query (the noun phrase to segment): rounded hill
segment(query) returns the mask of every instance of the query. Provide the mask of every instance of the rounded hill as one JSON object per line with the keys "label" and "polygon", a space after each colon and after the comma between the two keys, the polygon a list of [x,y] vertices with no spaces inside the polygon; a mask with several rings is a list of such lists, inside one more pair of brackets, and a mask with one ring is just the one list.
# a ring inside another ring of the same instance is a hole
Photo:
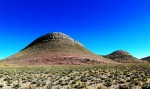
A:
{"label": "rounded hill", "polygon": [[116,63],[113,61],[108,59],[101,56],[95,55],[95,54],[91,52],[87,49],[80,43],[67,35],[59,32],[55,32],[53,33],[47,34],[43,36],[40,37],[34,41],[22,50],[16,54],[5,59],[7,62],[21,64],[25,64],[23,63],[30,64],[85,64],[110,63]]}
{"label": "rounded hill", "polygon": [[118,51],[112,52],[112,53],[105,56],[103,57],[111,59],[118,62],[125,63],[135,63],[140,62],[140,60],[132,56],[132,55],[125,51],[121,50],[116,50]]}

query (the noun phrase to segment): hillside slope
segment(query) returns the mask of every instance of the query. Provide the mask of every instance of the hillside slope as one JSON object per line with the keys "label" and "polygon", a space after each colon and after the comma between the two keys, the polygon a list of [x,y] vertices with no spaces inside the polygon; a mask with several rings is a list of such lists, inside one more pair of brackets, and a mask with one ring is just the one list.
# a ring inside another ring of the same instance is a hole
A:
{"label": "hillside slope", "polygon": [[70,37],[62,33],[56,32],[48,34],[47,34],[37,39],[30,44],[18,53],[5,59],[5,61],[10,62],[8,63],[21,64],[93,64],[106,63],[106,64],[113,63],[117,63],[113,61],[108,59],[101,56],[98,56],[88,50],[80,43],[76,41]]}
{"label": "hillside slope", "polygon": [[150,62],[150,56],[140,59],[143,61],[147,61]]}
{"label": "hillside slope", "polygon": [[141,62],[141,61],[134,57],[132,55],[127,52],[120,50],[118,50],[110,54],[103,56],[106,58],[108,58],[121,63],[134,63]]}

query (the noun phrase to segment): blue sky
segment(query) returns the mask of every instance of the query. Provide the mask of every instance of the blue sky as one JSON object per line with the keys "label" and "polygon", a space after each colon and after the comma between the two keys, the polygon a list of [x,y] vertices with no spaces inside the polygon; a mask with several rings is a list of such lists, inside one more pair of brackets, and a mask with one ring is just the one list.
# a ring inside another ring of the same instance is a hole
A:
{"label": "blue sky", "polygon": [[85,46],[94,53],[103,55],[108,54],[116,50],[125,50],[129,52],[137,58],[141,58],[146,56],[150,56],[150,1],[148,0],[0,0],[0,59],[4,58],[16,53],[22,49],[34,40],[44,34],[54,32],[62,32],[81,42]]}

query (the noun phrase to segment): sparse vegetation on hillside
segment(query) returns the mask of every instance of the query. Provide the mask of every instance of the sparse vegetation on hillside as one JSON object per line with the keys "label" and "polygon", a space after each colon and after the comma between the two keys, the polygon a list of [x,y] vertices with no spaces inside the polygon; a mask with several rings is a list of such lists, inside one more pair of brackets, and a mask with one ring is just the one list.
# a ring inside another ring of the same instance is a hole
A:
{"label": "sparse vegetation on hillside", "polygon": [[141,61],[131,55],[127,52],[121,50],[117,50],[119,51],[116,51],[112,53],[105,56],[104,57],[111,59],[118,62],[125,63],[136,63]]}
{"label": "sparse vegetation on hillside", "polygon": [[86,49],[82,44],[76,41],[70,37],[62,33],[50,33],[52,34],[47,34],[37,39],[30,44],[25,48],[18,53],[5,59],[4,61],[14,64],[16,63],[19,64],[40,64],[38,63],[45,64],[86,64],[86,62],[82,62],[85,60],[83,59],[89,59],[92,61],[88,61],[92,63],[94,61],[95,64],[97,61],[97,64],[102,63],[115,63],[114,61],[110,60],[107,59],[102,57],[103,56],[98,56],[95,54]]}
{"label": "sparse vegetation on hillside", "polygon": [[38,40],[32,43],[27,47],[15,55],[9,58],[6,59],[19,59],[23,57],[24,58],[32,56],[30,55],[35,55],[44,54],[58,52],[64,52],[78,54],[82,54],[93,55],[93,53],[92,53],[84,47],[80,45],[79,44],[79,43],[74,42],[71,40],[67,40],[70,38],[66,39],[53,39],[46,41],[44,41],[44,38],[43,40],[44,42],[41,42],[41,38],[38,39],[40,40],[36,39]]}

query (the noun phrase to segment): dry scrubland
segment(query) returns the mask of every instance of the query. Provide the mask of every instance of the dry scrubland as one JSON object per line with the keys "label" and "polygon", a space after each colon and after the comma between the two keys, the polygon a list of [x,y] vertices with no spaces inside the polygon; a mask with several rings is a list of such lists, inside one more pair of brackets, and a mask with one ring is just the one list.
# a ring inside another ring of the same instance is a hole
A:
{"label": "dry scrubland", "polygon": [[[76,41],[70,37],[62,33],[54,32],[40,37],[34,41],[28,46],[16,54],[7,58],[0,62],[0,89],[150,89],[150,64],[146,63],[143,63],[128,53],[120,50],[112,53],[103,57],[99,55],[93,53],[87,49],[80,43]],[[126,64],[116,63],[115,61],[122,62]],[[23,64],[28,65],[33,65],[31,66],[23,66]],[[52,66],[44,66],[44,64],[50,65]],[[90,64],[98,64],[94,66]],[[9,64],[3,64],[7,62]],[[98,63],[102,63],[99,66]],[[15,65],[9,65],[11,64],[17,64]],[[57,64],[63,64],[61,65],[55,65]],[[39,66],[32,66],[37,65]]]}
{"label": "dry scrubland", "polygon": [[5,65],[1,65],[0,68],[0,89],[150,89],[150,64],[121,64],[117,65],[113,65],[89,66],[83,66],[79,65],[71,66],[65,66],[61,65],[57,66],[23,66]]}

